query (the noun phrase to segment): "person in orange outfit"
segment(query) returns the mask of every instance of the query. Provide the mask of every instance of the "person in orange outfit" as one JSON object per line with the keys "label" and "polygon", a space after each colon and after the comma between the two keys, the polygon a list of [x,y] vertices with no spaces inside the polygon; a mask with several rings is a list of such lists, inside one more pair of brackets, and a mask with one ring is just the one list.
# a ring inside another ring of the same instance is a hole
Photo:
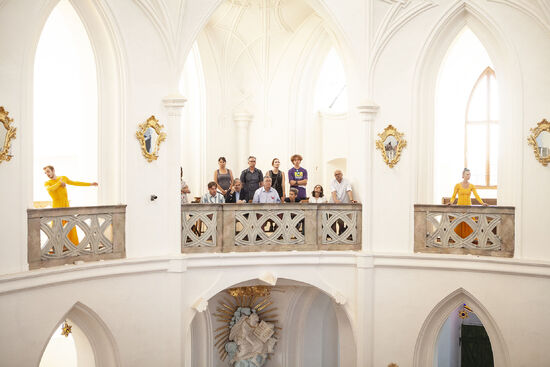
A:
{"label": "person in orange outfit", "polygon": [[[471,172],[468,168],[464,168],[462,175],[463,181],[458,183],[455,185],[453,194],[448,205],[452,205],[458,194],[458,200],[457,205],[472,205],[471,198],[471,194],[473,193],[475,197],[483,206],[488,206],[482,200],[479,196],[474,185],[468,182],[471,176]],[[462,238],[468,237],[473,231],[471,227],[466,223],[462,222],[455,228],[455,232]]]}
{"label": "person in orange outfit", "polygon": [[[97,182],[90,183],[74,181],[65,176],[56,176],[54,167],[50,165],[43,167],[44,172],[49,179],[44,184],[48,192],[52,199],[52,208],[58,208],[69,207],[69,202],[67,192],[66,185],[83,186],[98,186]],[[67,236],[73,244],[78,245],[79,241],[77,235],[76,228],[73,227]],[[67,221],[62,221],[63,225],[65,225]]]}

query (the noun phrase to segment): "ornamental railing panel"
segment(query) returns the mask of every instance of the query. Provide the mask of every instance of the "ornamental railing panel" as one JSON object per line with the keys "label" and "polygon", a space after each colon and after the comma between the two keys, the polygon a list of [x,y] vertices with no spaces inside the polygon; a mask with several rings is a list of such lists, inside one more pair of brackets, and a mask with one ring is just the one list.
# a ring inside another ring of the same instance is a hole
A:
{"label": "ornamental railing panel", "polygon": [[361,204],[310,204],[306,203],[294,204],[182,204],[182,252],[236,252],[259,251],[319,250],[359,250],[361,246]]}
{"label": "ornamental railing panel", "polygon": [[235,246],[285,245],[301,245],[305,244],[305,210],[263,210],[243,211],[235,211]]}
{"label": "ornamental railing panel", "polygon": [[30,269],[68,264],[78,261],[92,261],[104,259],[125,258],[125,204],[117,206],[109,206],[39,209],[29,209],[27,213],[28,219],[28,260]]}
{"label": "ornamental railing panel", "polygon": [[219,252],[221,249],[221,239],[223,226],[222,223],[222,208],[220,204],[187,204],[182,206],[182,252]]}
{"label": "ornamental railing panel", "polygon": [[513,207],[501,207],[426,205],[415,205],[415,252],[421,252],[467,254],[508,257],[513,257],[514,251],[514,233],[515,211]]}

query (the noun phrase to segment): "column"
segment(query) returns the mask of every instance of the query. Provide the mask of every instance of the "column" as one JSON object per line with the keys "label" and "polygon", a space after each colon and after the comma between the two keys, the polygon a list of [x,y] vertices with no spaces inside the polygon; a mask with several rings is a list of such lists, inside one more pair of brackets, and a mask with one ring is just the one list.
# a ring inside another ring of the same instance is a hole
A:
{"label": "column", "polygon": [[180,185],[180,174],[181,140],[180,142],[181,116],[186,99],[182,96],[178,94],[166,96],[162,101],[166,109],[166,130],[167,134],[166,143],[166,162],[164,178],[166,201],[165,205],[166,211],[166,222],[165,231],[167,231],[167,239],[169,242],[170,253],[181,253],[181,208]]}
{"label": "column", "polygon": [[[246,111],[236,112],[233,115],[233,119],[237,127],[237,167],[241,167],[238,169],[246,169],[247,165],[248,157],[250,155],[249,138],[249,125],[253,118],[253,115]],[[239,172],[239,170],[234,172]]]}
{"label": "column", "polygon": [[[373,289],[374,285],[373,268],[373,261],[371,255],[366,255],[358,259],[357,274],[357,308],[362,311],[357,313],[357,333],[358,335],[357,366],[371,366],[373,361],[373,330],[374,326],[373,313],[374,302],[373,301]],[[371,100],[366,100],[357,107],[360,113],[361,125],[361,139],[363,143],[361,146],[361,157],[363,157],[363,168],[364,173],[361,187],[363,208],[362,215],[362,251],[369,253],[372,251],[372,196],[372,173],[373,175],[372,165],[375,141],[374,130],[374,123],[379,107]]]}

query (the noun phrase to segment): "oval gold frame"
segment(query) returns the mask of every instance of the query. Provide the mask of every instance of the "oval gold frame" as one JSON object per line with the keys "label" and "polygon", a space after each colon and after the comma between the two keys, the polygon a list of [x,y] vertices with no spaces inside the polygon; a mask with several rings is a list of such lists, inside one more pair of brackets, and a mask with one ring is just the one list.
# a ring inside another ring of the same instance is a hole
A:
{"label": "oval gold frame", "polygon": [[539,151],[538,146],[536,139],[541,132],[546,131],[550,133],[550,122],[545,119],[539,122],[535,128],[530,128],[531,134],[528,138],[528,143],[532,146],[534,151],[535,157],[543,166],[547,166],[550,161],[550,156],[544,157],[541,156]]}
{"label": "oval gold frame", "polygon": [[[391,124],[386,127],[382,133],[378,134],[381,139],[376,141],[376,148],[380,150],[385,163],[392,169],[399,161],[402,149],[407,145],[407,141],[403,138],[404,134],[400,132],[394,127]],[[388,136],[393,136],[397,141],[395,156],[391,159],[387,156],[384,144]]]}
{"label": "oval gold frame", "polygon": [[7,131],[6,136],[2,145],[0,145],[2,148],[0,151],[0,164],[4,161],[10,161],[13,155],[9,154],[11,146],[12,140],[16,139],[16,128],[10,125],[14,120],[8,116],[9,112],[5,110],[3,106],[0,106],[0,123],[1,121],[3,126]]}
{"label": "oval gold frame", "polygon": [[[153,114],[152,116],[148,118],[146,122],[138,125],[138,131],[136,132],[136,136],[140,144],[143,155],[148,162],[158,159],[158,155],[160,143],[166,140],[166,133],[161,130],[165,127],[160,124]],[[155,142],[155,146],[153,152],[149,153],[146,148],[145,139],[145,133],[148,128],[153,128],[158,136]]]}

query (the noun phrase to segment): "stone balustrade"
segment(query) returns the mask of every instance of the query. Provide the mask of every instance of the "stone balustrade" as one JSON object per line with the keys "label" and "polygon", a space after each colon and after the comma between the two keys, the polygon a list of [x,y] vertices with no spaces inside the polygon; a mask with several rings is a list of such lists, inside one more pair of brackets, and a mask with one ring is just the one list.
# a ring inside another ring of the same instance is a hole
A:
{"label": "stone balustrade", "polygon": [[182,204],[182,253],[205,252],[228,252],[314,250],[361,250],[361,228],[362,204],[288,204]]}
{"label": "stone balustrade", "polygon": [[415,252],[420,252],[454,254],[465,254],[506,257],[513,257],[514,253],[515,219],[515,207],[493,206],[486,207],[478,206],[418,205],[414,205],[414,248]]}
{"label": "stone balustrade", "polygon": [[[28,261],[30,269],[70,264],[76,261],[91,261],[103,259],[116,259],[125,257],[125,221],[126,205],[117,205],[113,206],[77,207],[70,208],[27,209],[28,227]],[[68,237],[73,227],[77,232],[78,242],[74,243]]]}

